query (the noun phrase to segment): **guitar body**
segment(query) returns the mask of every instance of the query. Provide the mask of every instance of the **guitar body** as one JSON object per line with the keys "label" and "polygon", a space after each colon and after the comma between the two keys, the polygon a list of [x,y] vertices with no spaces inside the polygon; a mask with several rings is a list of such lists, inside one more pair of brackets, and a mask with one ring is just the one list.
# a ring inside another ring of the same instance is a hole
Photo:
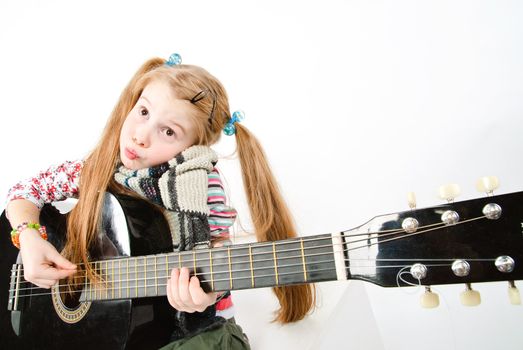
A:
{"label": "guitar body", "polygon": [[[65,349],[156,349],[168,343],[176,322],[174,309],[169,305],[165,297],[158,297],[91,302],[85,315],[81,315],[81,304],[56,307],[48,289],[37,289],[32,293],[44,295],[32,295],[20,299],[19,311],[10,312],[7,308],[8,294],[12,265],[17,261],[18,251],[10,241],[10,225],[4,213],[0,219],[0,324],[1,330],[0,349],[38,349],[42,348]],[[157,210],[147,202],[123,196],[115,197],[108,194],[104,205],[103,224],[96,247],[91,251],[92,260],[102,260],[110,258],[160,253],[172,251],[171,237],[164,232],[169,232],[167,224]],[[50,241],[59,251],[63,246],[66,229],[66,218],[51,206],[45,206],[42,211],[40,221],[46,226]],[[64,314],[71,319],[74,323],[65,322],[58,314]]]}

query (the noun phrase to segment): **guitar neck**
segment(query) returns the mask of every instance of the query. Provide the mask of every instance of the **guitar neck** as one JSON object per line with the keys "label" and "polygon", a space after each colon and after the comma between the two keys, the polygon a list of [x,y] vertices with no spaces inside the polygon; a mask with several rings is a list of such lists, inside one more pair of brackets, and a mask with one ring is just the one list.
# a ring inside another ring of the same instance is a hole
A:
{"label": "guitar neck", "polygon": [[[188,267],[190,274],[198,277],[204,290],[209,291],[235,290],[327,281],[346,278],[345,265],[342,252],[337,253],[337,247],[341,248],[341,244],[333,244],[337,239],[335,235],[326,234],[304,238],[297,238],[273,242],[264,242],[209,249],[198,249],[191,251],[115,259],[93,262],[92,266],[103,279],[103,283],[86,283],[80,301],[87,301],[160,296],[166,295],[166,284],[172,268]],[[335,266],[338,261],[338,274]]]}

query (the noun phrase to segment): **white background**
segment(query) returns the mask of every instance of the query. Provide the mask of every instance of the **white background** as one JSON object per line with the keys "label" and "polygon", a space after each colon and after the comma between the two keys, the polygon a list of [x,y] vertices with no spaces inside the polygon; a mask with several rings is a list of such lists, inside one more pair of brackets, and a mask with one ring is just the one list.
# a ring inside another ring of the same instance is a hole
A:
{"label": "white background", "polygon": [[[1,159],[0,194],[3,198],[12,183],[54,163],[84,157],[95,143],[123,87],[144,59],[180,52],[185,63],[201,65],[220,78],[229,93],[232,110],[243,109],[247,117],[244,124],[261,139],[302,236],[350,229],[377,215],[406,209],[406,192],[416,191],[419,207],[438,205],[437,187],[453,181],[462,186],[461,200],[480,196],[473,185],[480,176],[497,175],[502,183],[498,194],[522,190],[523,72],[523,3],[519,1],[204,1],[4,1],[0,1],[0,145]],[[383,289],[370,284],[355,281],[319,284],[320,306],[312,316],[296,324],[283,327],[270,322],[276,302],[269,289],[234,292],[238,320],[250,338],[253,349],[314,349],[323,348],[382,349],[521,349],[523,308],[507,304],[506,283],[476,284],[484,302],[478,308],[464,308],[457,299],[464,286],[437,286],[442,305],[434,310],[422,310],[417,303],[421,291],[410,288]],[[236,160],[223,160],[220,164],[229,185],[232,203],[239,209],[244,228],[249,226]],[[224,139],[217,149],[225,156],[235,150],[233,141]]]}

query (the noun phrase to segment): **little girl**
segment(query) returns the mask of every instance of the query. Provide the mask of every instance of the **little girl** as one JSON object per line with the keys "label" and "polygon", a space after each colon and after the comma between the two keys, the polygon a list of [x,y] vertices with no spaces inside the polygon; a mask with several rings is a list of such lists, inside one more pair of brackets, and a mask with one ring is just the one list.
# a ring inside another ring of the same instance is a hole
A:
{"label": "little girl", "polygon": [[[225,90],[216,78],[200,67],[182,64],[179,55],[173,54],[168,61],[157,58],[146,61],[133,77],[120,96],[97,145],[84,160],[68,162],[52,167],[33,178],[19,183],[9,191],[6,211],[13,229],[13,241],[20,249],[25,271],[25,279],[43,288],[49,288],[66,277],[71,285],[79,265],[84,266],[88,277],[94,282],[98,276],[89,263],[89,252],[101,223],[101,214],[105,192],[131,194],[140,196],[163,208],[172,233],[173,247],[179,250],[189,250],[207,234],[213,242],[228,239],[228,228],[234,221],[237,212],[226,205],[219,173],[215,167],[217,156],[209,147],[219,141],[222,132],[236,138],[244,185],[256,234],[258,241],[269,241],[285,239],[296,235],[291,216],[281,195],[262,149],[256,138],[240,122],[242,115],[237,113],[231,115]],[[197,327],[189,332],[177,332],[168,348],[188,348],[205,345],[210,349],[222,347],[219,342],[230,333],[236,348],[249,348],[246,339],[239,340],[233,334],[242,335],[241,329],[232,320],[230,295],[204,292],[196,276],[190,277],[188,268],[174,268],[167,286],[167,298],[174,311],[187,315],[213,312],[213,319],[230,318],[219,327]],[[62,200],[69,197],[79,198],[67,220],[67,241],[61,254],[45,238],[45,234],[39,224],[39,211],[45,203]],[[313,289],[309,284],[273,288],[281,306],[275,320],[284,323],[299,321],[310,311],[314,302]],[[224,333],[216,337],[216,331]]]}

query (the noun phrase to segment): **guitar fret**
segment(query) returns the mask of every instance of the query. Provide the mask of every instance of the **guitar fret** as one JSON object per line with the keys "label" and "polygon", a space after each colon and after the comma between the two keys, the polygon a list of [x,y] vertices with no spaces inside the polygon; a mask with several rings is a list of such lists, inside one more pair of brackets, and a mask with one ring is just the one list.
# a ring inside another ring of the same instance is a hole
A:
{"label": "guitar fret", "polygon": [[105,262],[106,261],[100,261],[99,266],[99,273],[101,281],[100,282],[100,300],[103,300],[104,298],[104,293],[105,291],[104,284],[106,281],[104,275],[104,271],[103,266]]}
{"label": "guitar fret", "polygon": [[[103,280],[102,263],[104,262],[100,261],[97,265],[97,272],[99,276],[100,280],[96,285],[95,287],[95,291],[98,290],[98,295],[97,299],[100,300],[102,300],[102,292],[103,294],[102,285]],[[95,295],[96,297],[96,292]]]}
{"label": "guitar fret", "polygon": [[119,289],[118,287],[119,298],[122,298],[122,286],[121,269],[121,260],[118,260],[118,269]]}
{"label": "guitar fret", "polygon": [[[97,292],[98,276],[97,279],[94,280],[94,285],[93,283],[92,288],[94,288],[93,295],[93,300],[97,300]],[[97,263],[95,263],[94,266],[94,271],[97,276],[98,274]]]}
{"label": "guitar fret", "polygon": [[209,262],[210,268],[211,286],[211,290],[214,290],[214,284],[213,271],[212,254],[212,250],[209,250]]}
{"label": "guitar fret", "polygon": [[113,280],[113,282],[111,284],[111,291],[112,299],[114,299],[115,286],[114,269],[114,260],[112,260],[111,263],[111,276]]}
{"label": "guitar fret", "polygon": [[138,259],[134,259],[134,293],[137,298],[138,298]]}
{"label": "guitar fret", "polygon": [[182,260],[181,253],[178,253],[178,259],[179,265],[179,269],[181,269],[182,265]]}
{"label": "guitar fret", "polygon": [[232,276],[231,259],[231,252],[230,247],[227,248],[228,260],[229,275],[230,283],[230,289],[233,289],[233,280]]}
{"label": "guitar fret", "polygon": [[169,274],[169,268],[168,259],[168,255],[165,255],[165,263],[166,283],[167,285],[167,281]]}
{"label": "guitar fret", "polygon": [[147,257],[144,257],[144,296],[147,296]]}
{"label": "guitar fret", "polygon": [[93,281],[91,281],[89,282],[90,288],[90,300],[94,300],[95,296],[93,296]]}
{"label": "guitar fret", "polygon": [[127,298],[129,298],[130,294],[130,287],[129,270],[129,259],[126,259],[126,280]]}
{"label": "guitar fret", "polygon": [[253,261],[252,254],[252,247],[249,243],[249,259],[250,263],[251,279],[251,286],[253,289],[255,285],[254,278]]}
{"label": "guitar fret", "polygon": [[154,259],[154,266],[155,284],[155,295],[158,296],[158,285],[157,268],[157,257],[155,254]]}
{"label": "guitar fret", "polygon": [[197,251],[193,250],[193,274],[196,275],[196,252]]}
{"label": "guitar fret", "polygon": [[104,272],[103,267],[104,261],[100,261],[98,265],[99,269],[98,272],[100,277],[99,290],[99,300],[103,300],[104,298],[104,286],[105,280],[103,274]]}
{"label": "guitar fret", "polygon": [[[96,298],[96,290],[92,288],[96,286],[92,283],[95,281],[91,281],[90,284],[90,294],[91,300],[95,300]],[[94,262],[93,266],[91,266],[95,271],[96,273],[96,265]]]}
{"label": "guitar fret", "polygon": [[89,293],[88,301],[92,300],[92,297],[91,292],[92,294],[91,282],[88,280],[87,269],[85,271],[85,275],[86,291],[86,295],[87,295],[87,291],[88,289]]}
{"label": "guitar fret", "polygon": [[[98,287],[98,281],[96,281],[96,283],[94,285],[94,300],[97,300],[97,294],[98,290],[97,285]],[[96,262],[94,266],[94,268],[96,275],[99,275],[98,267],[98,263]]]}
{"label": "guitar fret", "polygon": [[275,242],[274,241],[272,245],[273,247],[273,255],[274,265],[275,277],[276,285],[278,285],[279,284],[278,271],[277,263],[276,250]]}
{"label": "guitar fret", "polygon": [[105,275],[105,280],[104,278],[105,284],[104,288],[105,292],[105,299],[108,299],[108,286],[109,286],[108,282],[109,278],[108,273],[108,261],[105,261],[105,271],[104,269]]}
{"label": "guitar fret", "polygon": [[105,261],[101,261],[100,264],[100,274],[101,278],[100,289],[100,299],[102,300],[106,299],[107,295],[107,290],[106,285],[107,281],[106,280],[106,276],[104,276],[105,271],[104,266],[104,262],[106,266],[107,264],[107,262]]}
{"label": "guitar fret", "polygon": [[84,283],[84,291],[87,298],[88,282],[86,281],[88,281],[87,277],[87,273],[85,270]]}
{"label": "guitar fret", "polygon": [[95,300],[101,300],[102,296],[102,291],[100,285],[102,280],[101,271],[101,266],[102,262],[101,261],[96,264],[96,271],[99,278],[99,279],[95,285]]}
{"label": "guitar fret", "polygon": [[303,238],[301,238],[300,241],[300,246],[302,261],[304,277],[304,281],[307,282],[307,271],[306,267],[305,258],[304,249]]}

